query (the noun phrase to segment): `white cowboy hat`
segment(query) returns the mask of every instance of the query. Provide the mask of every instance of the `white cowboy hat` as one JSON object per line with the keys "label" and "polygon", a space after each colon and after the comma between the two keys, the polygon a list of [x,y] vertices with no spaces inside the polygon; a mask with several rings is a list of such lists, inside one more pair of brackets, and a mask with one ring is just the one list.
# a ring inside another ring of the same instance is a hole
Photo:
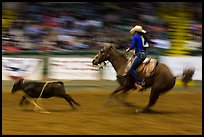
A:
{"label": "white cowboy hat", "polygon": [[131,32],[129,33],[132,33],[132,35],[135,31],[138,32],[146,33],[146,31],[142,29],[142,26],[137,25],[129,31]]}

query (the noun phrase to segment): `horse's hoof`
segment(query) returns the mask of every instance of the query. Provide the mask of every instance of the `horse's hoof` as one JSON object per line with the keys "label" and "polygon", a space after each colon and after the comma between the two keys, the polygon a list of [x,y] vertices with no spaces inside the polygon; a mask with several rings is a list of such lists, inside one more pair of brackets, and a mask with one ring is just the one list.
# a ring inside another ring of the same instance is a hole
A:
{"label": "horse's hoof", "polygon": [[138,108],[136,109],[135,110],[136,113],[141,113],[145,112],[145,109],[141,108]]}
{"label": "horse's hoof", "polygon": [[141,109],[135,109],[136,114],[137,113],[141,113]]}
{"label": "horse's hoof", "polygon": [[151,110],[147,108],[138,108],[134,110],[136,111],[134,112],[138,113],[142,113],[149,112]]}

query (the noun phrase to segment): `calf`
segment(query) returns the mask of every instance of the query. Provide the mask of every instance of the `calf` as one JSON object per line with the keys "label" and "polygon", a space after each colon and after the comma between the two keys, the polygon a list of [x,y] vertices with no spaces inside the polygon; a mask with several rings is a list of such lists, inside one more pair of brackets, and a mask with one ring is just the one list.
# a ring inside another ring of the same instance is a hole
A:
{"label": "calf", "polygon": [[43,98],[58,97],[64,98],[71,106],[74,110],[76,107],[74,105],[80,106],[81,105],[74,100],[72,98],[70,95],[66,94],[65,88],[63,82],[60,81],[56,82],[48,82],[46,85],[46,82],[34,82],[32,81],[28,82],[24,82],[24,81],[21,77],[19,80],[14,83],[11,93],[15,93],[16,91],[21,90],[26,94],[22,96],[22,98],[19,103],[20,107],[23,103],[27,103],[25,101],[29,102],[26,100],[24,100],[28,97],[33,98]]}

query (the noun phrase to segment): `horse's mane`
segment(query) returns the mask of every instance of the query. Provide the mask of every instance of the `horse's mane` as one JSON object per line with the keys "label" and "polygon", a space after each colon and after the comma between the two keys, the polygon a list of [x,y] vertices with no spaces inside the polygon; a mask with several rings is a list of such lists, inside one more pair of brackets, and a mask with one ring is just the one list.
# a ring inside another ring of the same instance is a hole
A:
{"label": "horse's mane", "polygon": [[118,53],[119,53],[119,56],[121,56],[125,59],[128,60],[124,53],[123,53],[119,51],[113,46],[112,49]]}

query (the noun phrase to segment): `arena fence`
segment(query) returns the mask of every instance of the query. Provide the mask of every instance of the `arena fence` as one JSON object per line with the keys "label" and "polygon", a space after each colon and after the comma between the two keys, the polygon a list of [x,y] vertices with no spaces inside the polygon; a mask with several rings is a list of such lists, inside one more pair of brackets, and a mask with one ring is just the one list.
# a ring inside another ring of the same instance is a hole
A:
{"label": "arena fence", "polygon": [[[111,87],[115,87],[118,85],[115,81],[116,77],[115,76],[116,74],[111,64],[109,62],[104,69],[100,69],[97,67],[92,65],[92,60],[98,51],[81,51],[73,52],[75,51],[59,52],[52,52],[29,52],[10,54],[9,53],[2,55],[2,81],[3,79],[2,85],[3,87],[10,88],[16,78],[22,76],[26,79],[31,80],[41,80],[45,81],[49,80],[60,80],[65,82],[65,86],[72,88],[76,87],[81,88],[85,87],[90,89],[99,88],[108,88],[112,89]],[[152,57],[159,59],[160,62],[166,64],[170,68],[174,75],[181,74],[183,69],[186,67],[195,67],[196,71],[193,77],[193,81],[188,84],[194,86],[200,86],[200,82],[196,81],[202,81],[202,57],[196,56],[173,57],[169,56],[159,56],[149,55]],[[178,79],[176,85],[180,85],[182,84]]]}

